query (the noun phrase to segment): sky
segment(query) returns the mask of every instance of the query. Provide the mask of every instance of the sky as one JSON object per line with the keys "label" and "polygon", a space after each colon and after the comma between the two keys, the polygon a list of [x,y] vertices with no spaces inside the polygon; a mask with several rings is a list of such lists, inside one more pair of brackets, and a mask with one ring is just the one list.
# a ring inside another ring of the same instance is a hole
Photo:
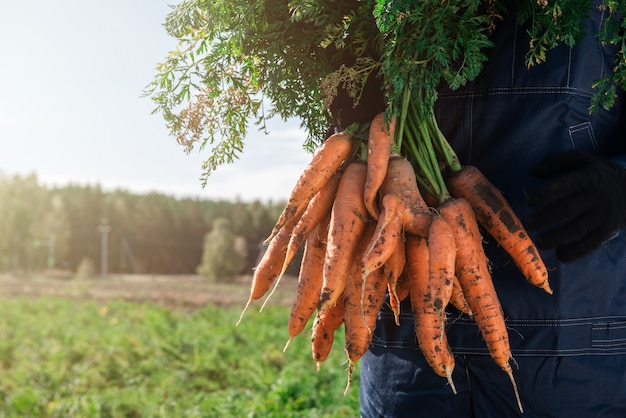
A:
{"label": "sky", "polygon": [[254,125],[249,128],[242,157],[233,163],[219,167],[209,178],[205,188],[200,181],[202,161],[209,155],[196,149],[187,154],[169,133],[160,114],[151,114],[155,105],[141,93],[156,73],[156,67],[176,45],[176,40],[167,35],[162,25],[167,14],[179,0],[144,0],[38,0],[24,1],[0,0],[0,174],[7,176],[36,174],[40,185],[61,186],[68,184],[101,185],[105,190],[122,189],[138,193],[156,192],[179,197],[194,197],[203,199],[278,200],[287,198],[299,175],[312,157],[301,148],[306,136],[297,121],[271,121],[269,134],[260,133]]}

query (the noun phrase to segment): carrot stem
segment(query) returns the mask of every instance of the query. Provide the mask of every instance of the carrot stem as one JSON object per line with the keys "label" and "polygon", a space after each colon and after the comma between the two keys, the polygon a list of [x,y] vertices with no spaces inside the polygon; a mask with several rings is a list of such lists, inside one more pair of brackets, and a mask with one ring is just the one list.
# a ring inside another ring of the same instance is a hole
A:
{"label": "carrot stem", "polygon": [[443,163],[453,171],[459,171],[462,167],[457,155],[448,142],[440,129],[434,114],[432,114],[429,119],[428,124],[431,136],[434,139],[433,144],[438,156]]}
{"label": "carrot stem", "polygon": [[420,128],[423,138],[422,145],[424,149],[423,152],[428,160],[430,161],[430,167],[429,167],[434,178],[433,183],[437,186],[435,188],[436,193],[435,195],[438,199],[440,203],[450,198],[450,196],[441,171],[433,143],[433,139],[430,133],[431,131],[428,126],[430,121],[434,121],[434,116],[426,119],[420,123]]}
{"label": "carrot stem", "polygon": [[402,107],[401,112],[397,120],[397,125],[395,131],[395,137],[393,143],[393,148],[396,150],[400,150],[404,142],[403,139],[405,135],[405,129],[408,110],[411,94],[411,90],[409,86],[404,90],[404,94],[402,100]]}
{"label": "carrot stem", "polygon": [[433,187],[434,183],[429,175],[430,171],[426,169],[426,161],[423,160],[422,155],[419,149],[418,144],[422,141],[416,140],[416,136],[418,136],[417,131],[409,119],[408,126],[413,129],[412,132],[408,130],[403,134],[405,139],[404,143],[408,148],[407,153],[411,157],[414,167],[421,175],[416,176],[416,179],[421,188],[425,189],[429,193],[434,196],[436,192]]}
{"label": "carrot stem", "polygon": [[[450,198],[443,176],[439,161],[440,155],[445,156],[444,164],[455,160],[456,156],[438,127],[434,114],[421,118],[417,104],[409,98],[403,98],[403,115],[399,118],[402,122],[400,128],[405,152],[409,155],[415,167],[419,184],[423,188],[436,198],[440,203]],[[418,93],[417,102],[421,99]]]}

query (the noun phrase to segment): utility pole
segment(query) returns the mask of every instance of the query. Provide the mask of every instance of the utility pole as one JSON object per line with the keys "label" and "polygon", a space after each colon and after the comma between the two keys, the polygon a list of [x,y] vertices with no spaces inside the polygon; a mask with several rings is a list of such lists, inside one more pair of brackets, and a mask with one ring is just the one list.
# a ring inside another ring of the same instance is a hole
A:
{"label": "utility pole", "polygon": [[112,227],[108,223],[108,219],[106,218],[102,218],[101,223],[98,228],[98,230],[101,234],[101,277],[104,278],[107,276],[108,258],[108,235]]}

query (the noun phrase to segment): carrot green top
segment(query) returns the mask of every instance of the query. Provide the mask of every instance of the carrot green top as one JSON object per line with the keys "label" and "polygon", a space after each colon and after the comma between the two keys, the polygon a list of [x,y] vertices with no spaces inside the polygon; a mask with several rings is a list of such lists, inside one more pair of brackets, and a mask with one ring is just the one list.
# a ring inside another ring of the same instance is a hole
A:
{"label": "carrot green top", "polygon": [[[243,142],[251,120],[265,130],[265,121],[274,116],[299,119],[309,135],[304,147],[312,149],[323,140],[332,120],[328,106],[340,88],[358,103],[369,76],[375,74],[382,77],[388,113],[400,117],[401,129],[396,129],[398,145],[417,160],[412,144],[405,144],[404,126],[427,135],[435,145],[440,142],[430,116],[437,97],[437,88],[443,83],[454,89],[475,78],[481,71],[486,59],[486,50],[491,47],[490,34],[510,5],[517,1],[520,23],[530,23],[531,40],[526,59],[529,66],[545,60],[547,51],[561,43],[574,45],[584,32],[585,20],[593,0],[445,0],[340,0],[183,0],[168,14],[164,26],[168,33],[179,40],[179,44],[156,69],[154,80],[145,88],[145,95],[152,98],[175,139],[189,151],[196,145],[210,150],[203,168],[205,177],[222,164],[234,161],[243,151]],[[595,0],[607,13],[606,23],[599,35],[603,42],[621,45],[614,71],[597,82],[591,110],[613,105],[617,89],[626,87],[626,61],[623,48],[626,43],[626,1]],[[415,115],[414,121],[405,121],[410,110]],[[428,120],[425,127],[415,123]],[[413,135],[419,149],[421,140]]]}

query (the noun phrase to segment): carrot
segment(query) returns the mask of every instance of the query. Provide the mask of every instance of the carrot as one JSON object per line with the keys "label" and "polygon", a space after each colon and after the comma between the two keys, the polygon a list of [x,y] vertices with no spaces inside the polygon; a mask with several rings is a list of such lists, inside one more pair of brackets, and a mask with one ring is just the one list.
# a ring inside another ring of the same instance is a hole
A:
{"label": "carrot", "polygon": [[399,308],[400,300],[397,291],[397,287],[398,281],[403,272],[406,263],[405,244],[403,239],[396,244],[395,250],[383,266],[383,271],[387,280],[387,286],[389,291],[389,295],[391,307],[394,314],[396,325],[399,325]]}
{"label": "carrot", "polygon": [[407,159],[397,156],[392,156],[389,161],[387,173],[381,189],[383,195],[393,195],[399,198],[403,204],[404,211],[400,214],[403,221],[404,231],[416,234],[424,234],[430,222],[430,212],[418,188],[415,173],[410,163]]}
{"label": "carrot", "polygon": [[318,311],[312,330],[311,342],[313,359],[316,361],[316,367],[319,372],[321,363],[326,360],[334,341],[334,333],[344,322],[344,302],[342,294],[334,305],[323,311]]}
{"label": "carrot", "polygon": [[353,162],[347,166],[341,178],[335,201],[331,213],[323,275],[323,284],[319,301],[318,310],[323,310],[335,304],[342,293],[348,278],[352,271],[351,267],[358,244],[368,219],[367,211],[363,202],[363,186],[365,182],[367,168],[363,162]]}
{"label": "carrot", "polygon": [[334,134],[327,139],[316,151],[313,156],[312,160],[302,173],[299,178],[291,193],[287,203],[266,242],[270,240],[277,234],[279,230],[285,226],[294,225],[298,220],[310,201],[349,156],[352,150],[352,135],[343,132]]}
{"label": "carrot", "polygon": [[450,349],[444,329],[445,323],[436,302],[433,300],[430,279],[430,254],[426,237],[408,234],[406,244],[409,293],[414,319],[414,327],[420,348],[425,358],[435,373],[447,379],[454,393],[456,393],[456,389],[452,379],[452,374],[454,367],[454,357]]}
{"label": "carrot", "polygon": [[453,278],[453,283],[452,292],[450,298],[450,303],[458,310],[463,313],[467,315],[472,316],[472,312],[470,307],[466,300],[459,282],[457,277],[455,275]]}
{"label": "carrot", "polygon": [[394,315],[394,320],[396,325],[399,326],[400,324],[400,300],[397,291],[397,287],[393,286],[388,280],[387,285],[387,289],[389,296],[389,305]]}
{"label": "carrot", "polygon": [[445,323],[445,308],[449,302],[452,293],[455,274],[456,246],[455,240],[451,226],[440,216],[434,215],[428,229],[429,273],[429,277],[430,297],[434,307],[441,317],[441,322]]}
{"label": "carrot", "polygon": [[272,290],[265,300],[260,310],[262,310],[277,288],[291,261],[307,237],[319,222],[325,217],[330,214],[330,210],[335,198],[340,178],[340,173],[334,173],[328,181],[309,203],[302,216],[291,232],[291,237],[287,246],[285,258],[280,272]]}
{"label": "carrot", "polygon": [[290,238],[291,229],[285,228],[280,230],[278,234],[271,240],[266,250],[254,271],[250,295],[237,323],[237,325],[240,323],[245,313],[253,301],[262,297],[267,291],[278,276],[279,275],[284,262],[286,247]]}
{"label": "carrot", "polygon": [[398,280],[396,284],[395,292],[397,296],[398,304],[404,300],[409,296],[408,281],[408,277],[406,269],[406,265],[405,268]]}
{"label": "carrot", "polygon": [[389,194],[383,197],[383,206],[377,224],[375,233],[370,241],[361,261],[361,276],[366,277],[375,270],[383,267],[384,265],[395,252],[397,247],[403,239],[404,232],[402,214],[404,210],[403,204],[397,196]]}
{"label": "carrot", "polygon": [[[362,291],[362,282],[357,275],[352,276],[346,287],[345,298],[345,331],[346,345],[345,350],[349,360],[347,385],[344,394],[348,392],[351,383],[355,363],[363,356],[371,344],[377,316],[384,300],[387,288],[386,281],[383,271],[379,269],[371,273],[366,280]],[[359,301],[363,292],[363,304]]]}
{"label": "carrot", "polygon": [[366,276],[376,269],[381,267],[388,260],[406,231],[411,233],[425,235],[432,214],[426,205],[419,191],[412,166],[406,159],[399,157],[392,157],[389,161],[386,177],[381,187],[382,199],[382,209],[378,219],[376,232],[362,259],[362,276]]}
{"label": "carrot", "polygon": [[502,194],[484,175],[477,167],[468,165],[450,175],[447,179],[447,186],[452,195],[466,199],[472,207],[479,223],[498,243],[511,257],[528,282],[543,289],[550,294],[554,293],[548,284],[548,272],[536,247],[517,216]]}
{"label": "carrot", "polygon": [[307,208],[299,221],[295,226],[291,234],[286,253],[285,264],[283,267],[283,272],[286,270],[287,266],[307,237],[320,221],[329,215],[336,196],[339,183],[341,177],[339,173],[335,173],[310,202]]}
{"label": "carrot", "polygon": [[288,326],[289,339],[284,348],[285,352],[292,339],[302,331],[316,308],[322,283],[323,265],[325,256],[327,231],[330,216],[325,219],[318,223],[314,230],[306,239],[304,251],[301,262],[298,285],[295,298],[292,305]]}
{"label": "carrot", "polygon": [[425,202],[428,207],[435,207],[439,204],[439,200],[432,193],[425,189],[420,189],[423,198]]}
{"label": "carrot", "polygon": [[368,174],[364,189],[364,197],[365,205],[368,211],[373,218],[377,219],[379,215],[379,209],[377,203],[377,198],[379,189],[383,182],[387,169],[388,161],[391,153],[392,143],[394,135],[395,120],[392,120],[388,125],[385,119],[385,113],[379,113],[373,119],[370,125],[367,144],[367,150],[368,154],[367,158]]}
{"label": "carrot", "polygon": [[369,224],[366,228],[357,250],[357,256],[353,265],[352,273],[347,282],[344,291],[344,302],[345,338],[346,342],[345,349],[349,361],[347,386],[344,395],[349,390],[355,363],[363,356],[371,344],[377,316],[384,300],[387,288],[387,279],[382,269],[377,269],[362,280],[359,274],[360,268],[359,260],[369,239],[374,231],[375,224]]}
{"label": "carrot", "polygon": [[512,383],[520,411],[522,411],[521,402],[510,364],[512,357],[510,349],[509,340],[502,309],[492,281],[487,259],[482,246],[482,239],[474,213],[468,201],[462,198],[451,198],[437,207],[438,211],[448,222],[452,228],[456,243],[456,263],[455,272],[474,317],[492,358],[508,375]]}

